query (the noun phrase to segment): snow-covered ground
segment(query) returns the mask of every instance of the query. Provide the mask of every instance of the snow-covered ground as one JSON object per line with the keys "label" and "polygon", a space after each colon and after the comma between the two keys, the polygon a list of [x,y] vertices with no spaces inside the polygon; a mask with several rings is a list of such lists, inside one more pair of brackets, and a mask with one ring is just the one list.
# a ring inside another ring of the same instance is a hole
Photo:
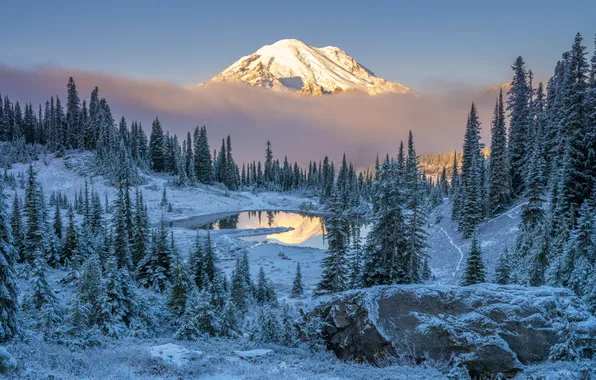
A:
{"label": "snow-covered ground", "polygon": [[101,347],[89,348],[83,351],[73,351],[64,346],[46,343],[39,340],[30,340],[27,344],[13,343],[7,347],[11,354],[27,366],[28,371],[11,377],[17,379],[116,379],[191,379],[216,380],[315,379],[330,380],[351,379],[355,380],[366,379],[424,380],[429,379],[447,379],[439,370],[441,363],[432,363],[422,366],[415,366],[410,363],[399,363],[383,368],[376,368],[368,365],[343,362],[327,351],[313,351],[305,347],[291,348],[274,345],[257,345],[248,341],[214,338],[193,342],[168,339],[141,339],[127,338],[120,340],[106,340]]}
{"label": "snow-covered ground", "polygon": [[[366,365],[341,362],[328,352],[313,352],[305,347],[290,348],[273,345],[260,345],[243,340],[212,339],[195,342],[177,341],[172,338],[105,340],[101,346],[77,352],[60,345],[44,343],[39,336],[25,336],[23,342],[14,342],[6,347],[30,371],[25,375],[36,378],[52,375],[56,378],[113,378],[122,379],[172,378],[231,379],[363,379],[439,379],[444,377],[439,370],[445,370],[444,363],[431,363],[424,366],[413,366],[408,363],[396,363],[386,368],[376,368]],[[212,230],[212,239],[219,258],[219,265],[229,278],[237,257],[247,253],[254,280],[261,266],[277,289],[279,296],[299,308],[309,309],[320,301],[311,296],[321,274],[320,263],[326,252],[315,248],[277,244],[264,236],[288,229],[279,227],[250,230]],[[216,214],[227,214],[250,210],[275,210],[298,211],[304,201],[318,202],[298,194],[235,192],[212,186],[201,186],[193,188],[179,188],[168,186],[168,176],[153,175],[144,177],[144,184],[140,186],[149,209],[150,222],[156,226],[162,217],[169,222]],[[450,216],[452,207],[446,199],[430,216],[428,222],[430,264],[435,277],[432,281],[439,284],[458,284],[464,267],[471,240],[461,238]],[[78,153],[64,159],[47,159],[33,162],[47,198],[54,191],[65,192],[70,202],[88,179],[92,188],[100,194],[103,203],[106,195],[111,202],[117,191],[101,177],[85,177],[88,154]],[[478,232],[490,280],[499,255],[514,244],[521,208],[519,204],[506,213],[482,224]],[[172,228],[179,251],[186,255],[194,242],[197,232],[180,222]],[[306,294],[304,299],[288,299],[297,264],[300,263]],[[58,282],[65,274],[52,270],[49,279],[63,304],[72,290]],[[538,366],[529,369],[528,373],[549,375],[553,378],[573,378],[558,375],[567,368],[550,368]],[[236,353],[250,350],[274,350],[266,355],[249,357]],[[173,209],[169,212],[160,206],[164,186]],[[15,174],[26,173],[28,165],[16,164],[8,172]],[[255,233],[263,236],[249,241],[240,238]],[[30,284],[22,279],[21,292],[26,292]],[[24,190],[17,186],[18,197],[24,198]],[[13,192],[7,189],[6,194],[12,196]]]}
{"label": "snow-covered ground", "polygon": [[[437,207],[428,218],[428,238],[430,261],[431,268],[436,278],[430,283],[445,284],[458,284],[465,269],[466,261],[471,244],[471,239],[464,239],[457,229],[457,225],[451,218],[452,209],[449,200],[445,199],[443,204]],[[492,281],[494,273],[499,257],[507,247],[510,251],[514,246],[520,220],[520,214],[523,204],[518,204],[506,212],[481,224],[476,232],[482,248],[483,260],[486,266],[487,280]]]}
{"label": "snow-covered ground", "polygon": [[[168,185],[169,176],[144,176],[145,183],[139,187],[147,204],[151,225],[157,225],[162,217],[167,222],[214,214],[222,214],[253,210],[275,210],[298,211],[301,203],[308,201],[316,203],[317,199],[307,199],[302,196],[285,193],[269,193],[233,192],[214,186],[201,186],[190,188],[179,188]],[[319,274],[318,263],[323,258],[323,251],[314,248],[284,246],[276,244],[263,244],[241,241],[238,236],[250,234],[243,230],[212,231],[213,243],[220,257],[220,266],[229,274],[235,262],[236,255],[246,250],[249,254],[252,274],[256,277],[260,266],[264,267],[266,272],[282,292],[290,286],[298,261],[302,266],[304,278],[308,286],[317,283]],[[85,180],[90,181],[89,190],[93,189],[100,194],[100,198],[104,203],[106,193],[110,202],[116,197],[116,189],[108,184],[101,176],[93,177],[84,176],[90,157],[89,153],[74,153],[65,159],[49,158],[45,161],[35,161],[33,165],[47,199],[52,192],[63,192],[71,202],[74,197],[85,185]],[[194,243],[197,231],[183,227],[172,227],[178,248],[184,256]],[[8,174],[27,174],[28,164],[14,164]],[[172,205],[172,213],[160,206],[164,187],[166,188],[167,199]],[[17,186],[16,192],[22,201],[24,198],[24,190]],[[278,255],[283,251],[290,259],[285,261]],[[262,235],[276,231],[273,229],[262,229]],[[12,197],[13,193],[7,189],[6,194]],[[206,231],[200,231],[201,236],[205,236]],[[66,212],[62,211],[65,219]]]}

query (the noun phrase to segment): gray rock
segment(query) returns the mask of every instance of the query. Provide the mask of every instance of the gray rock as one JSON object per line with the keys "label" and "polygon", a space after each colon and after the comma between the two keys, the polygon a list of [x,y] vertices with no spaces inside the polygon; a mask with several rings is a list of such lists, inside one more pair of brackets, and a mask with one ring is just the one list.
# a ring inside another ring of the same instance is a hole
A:
{"label": "gray rock", "polygon": [[406,356],[420,362],[428,358],[460,363],[467,367],[472,377],[499,374],[511,377],[522,370],[524,365],[547,360],[552,347],[565,339],[560,334],[565,326],[570,326],[578,337],[576,349],[585,356],[590,357],[596,344],[596,318],[590,314],[585,305],[568,289],[543,287],[533,288],[487,284],[465,287],[430,285],[383,286],[343,293],[314,309],[306,318],[322,318],[326,324],[322,331],[322,336],[329,348],[341,359],[374,362],[383,355]]}
{"label": "gray rock", "polygon": [[4,348],[0,346],[0,375],[7,375],[14,372],[16,368],[17,364],[16,359]]}

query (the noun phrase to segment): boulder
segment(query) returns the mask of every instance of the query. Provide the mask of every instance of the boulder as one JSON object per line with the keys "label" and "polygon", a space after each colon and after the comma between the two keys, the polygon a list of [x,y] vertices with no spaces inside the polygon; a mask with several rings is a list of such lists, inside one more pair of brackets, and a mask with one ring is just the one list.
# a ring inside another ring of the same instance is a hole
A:
{"label": "boulder", "polygon": [[253,360],[273,355],[274,351],[270,349],[252,349],[254,350],[242,351],[234,351],[235,355],[243,359],[248,360]]}
{"label": "boulder", "polygon": [[0,375],[7,375],[12,373],[16,370],[17,363],[14,357],[4,348],[0,346]]}
{"label": "boulder", "polygon": [[554,345],[569,344],[564,335],[571,331],[578,338],[571,340],[574,352],[579,352],[583,356],[590,357],[596,342],[596,318],[590,314],[587,308],[570,290],[562,288],[539,287],[503,286],[492,284],[482,284],[465,287],[433,285],[406,285],[384,286],[346,292],[318,306],[306,316],[307,320],[317,318],[325,322],[321,334],[327,345],[341,359],[376,363],[378,358],[388,355],[412,358],[419,362],[429,359],[442,360],[465,365],[472,377],[500,374],[511,377],[522,370],[524,365],[547,360]]}
{"label": "boulder", "polygon": [[194,351],[182,346],[171,343],[169,343],[162,345],[152,346],[150,349],[150,356],[161,359],[164,363],[173,364],[180,367],[183,366],[192,360],[196,360],[204,354],[200,351]]}

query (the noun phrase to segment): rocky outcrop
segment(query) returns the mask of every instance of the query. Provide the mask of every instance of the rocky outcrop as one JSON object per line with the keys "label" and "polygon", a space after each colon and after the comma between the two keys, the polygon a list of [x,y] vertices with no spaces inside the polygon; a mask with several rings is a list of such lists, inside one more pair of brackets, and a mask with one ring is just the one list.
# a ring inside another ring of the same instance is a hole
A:
{"label": "rocky outcrop", "polygon": [[[552,348],[565,351],[565,345],[573,345],[570,350],[584,356],[592,356],[596,341],[596,318],[590,314],[585,306],[571,291],[562,288],[505,286],[484,284],[465,287],[420,285],[384,286],[347,292],[319,306],[308,315],[307,319],[320,318],[326,323],[322,330],[322,337],[339,358],[350,360],[364,360],[375,363],[383,355],[406,356],[421,362],[429,358],[437,360],[449,360],[453,364],[465,365],[473,377],[501,373],[506,376],[511,376],[522,370],[524,365],[547,360]],[[574,339],[567,339],[570,333]]]}
{"label": "rocky outcrop", "polygon": [[17,364],[15,358],[4,348],[0,346],[0,375],[7,375],[11,374],[15,371]]}

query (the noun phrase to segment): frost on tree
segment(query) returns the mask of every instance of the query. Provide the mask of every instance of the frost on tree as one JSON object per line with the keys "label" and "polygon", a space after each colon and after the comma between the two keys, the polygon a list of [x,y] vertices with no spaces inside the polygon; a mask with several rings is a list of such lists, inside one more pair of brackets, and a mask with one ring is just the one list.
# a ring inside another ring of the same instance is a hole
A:
{"label": "frost on tree", "polygon": [[4,186],[3,181],[0,181],[0,287],[0,341],[4,342],[10,340],[18,333],[17,318],[18,303],[16,277],[14,271],[14,267],[17,255],[17,251],[14,245],[13,239],[6,208],[3,190]]}

